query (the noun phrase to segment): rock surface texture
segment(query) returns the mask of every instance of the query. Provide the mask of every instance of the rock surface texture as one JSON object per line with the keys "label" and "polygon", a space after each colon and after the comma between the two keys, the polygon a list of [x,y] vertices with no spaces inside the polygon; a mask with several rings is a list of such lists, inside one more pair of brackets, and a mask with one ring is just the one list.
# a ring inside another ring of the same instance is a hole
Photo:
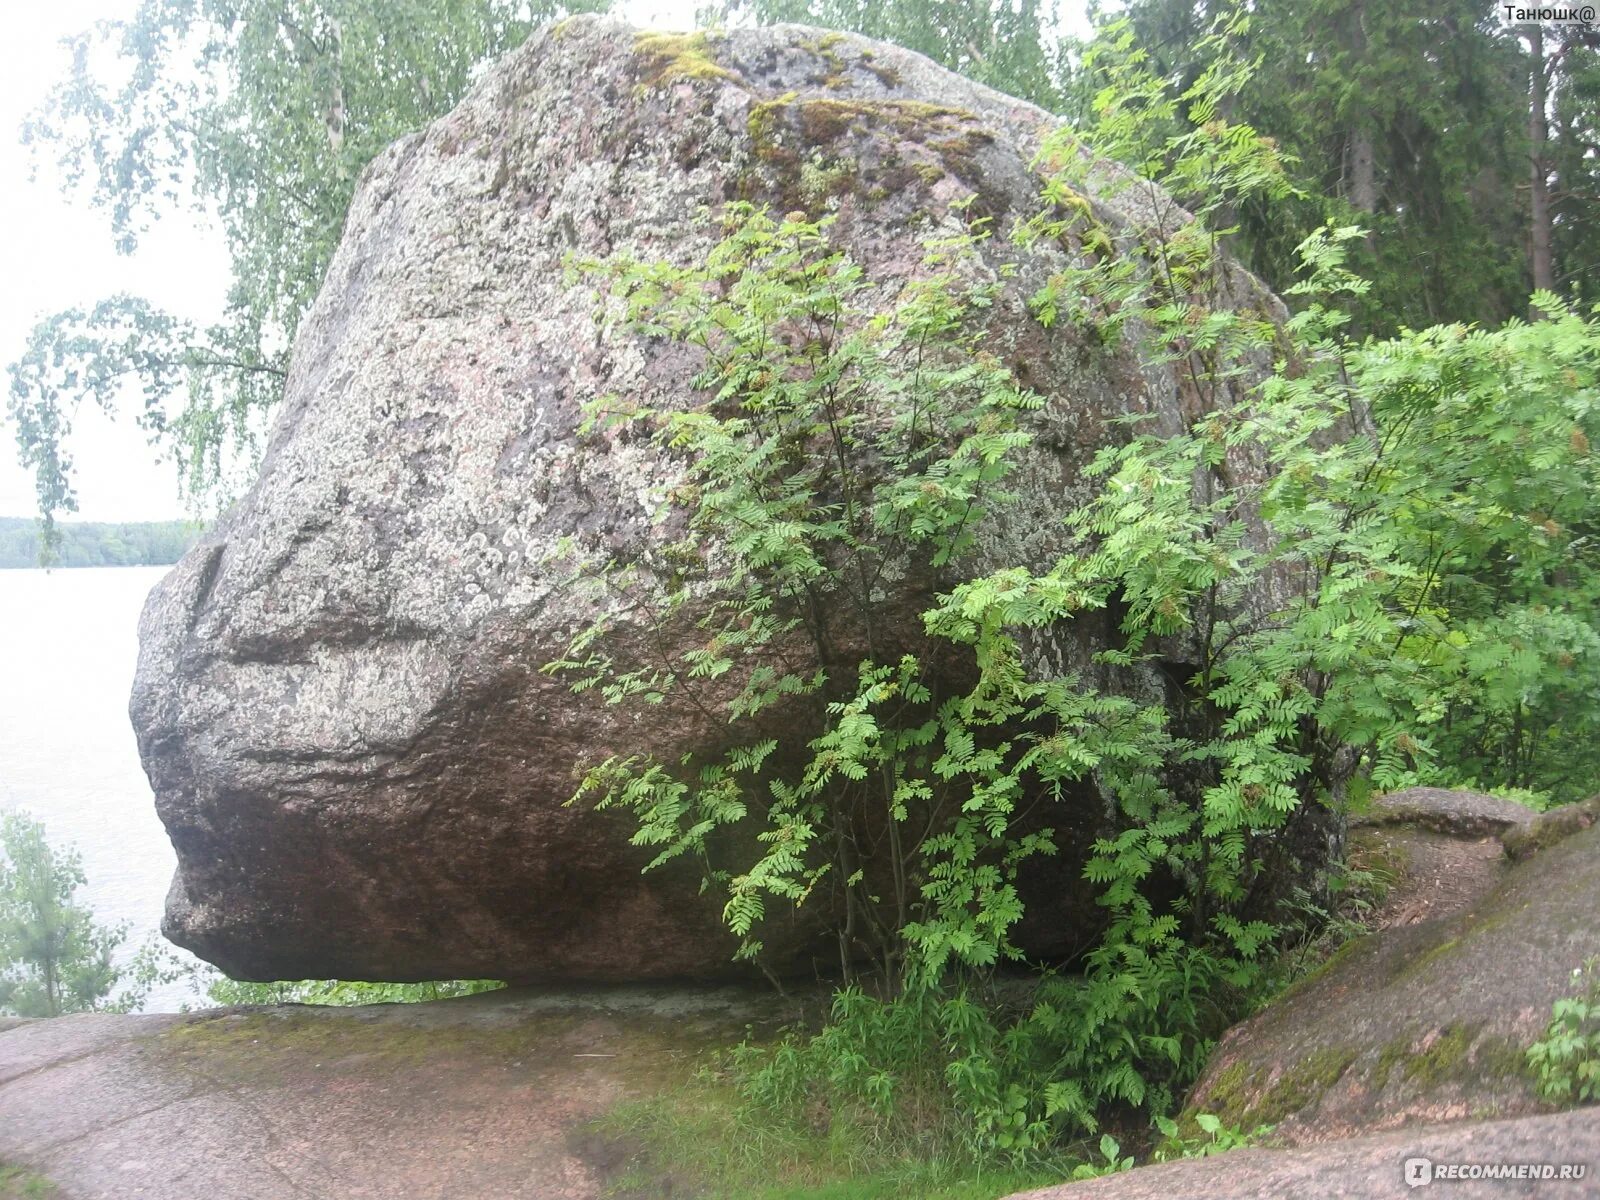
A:
{"label": "rock surface texture", "polygon": [[[670,1175],[639,1180],[627,1140],[604,1136],[588,1124],[622,1101],[660,1094],[692,1076],[705,1048],[797,1017],[770,994],[630,988],[559,994],[517,990],[425,1004],[339,1009],[294,1006],[146,1016],[87,1014],[47,1020],[0,1022],[0,1163],[37,1172],[50,1200],[600,1200],[625,1182],[638,1197],[688,1195]],[[1290,1150],[1249,1149],[1031,1193],[1026,1200],[1227,1200],[1336,1197],[1363,1200],[1405,1195],[1405,1160],[1425,1156],[1437,1162],[1585,1163],[1588,1174],[1580,1183],[1493,1181],[1440,1184],[1433,1190],[1459,1197],[1590,1197],[1600,1166],[1600,1121],[1592,1109],[1515,1119],[1432,1125]]]}
{"label": "rock surface texture", "polygon": [[[646,875],[619,822],[566,808],[578,762],[619,751],[677,755],[712,736],[698,716],[663,706],[645,719],[578,700],[541,670],[596,613],[594,598],[564,584],[572,567],[549,559],[563,537],[592,559],[627,555],[660,534],[657,499],[680,468],[648,441],[579,431],[583,402],[615,393],[659,404],[689,394],[694,356],[597,323],[593,288],[564,271],[566,258],[624,252],[694,261],[715,239],[710,212],[731,199],[838,212],[833,235],[887,297],[922,268],[923,240],[984,215],[995,225],[981,270],[999,272],[1012,225],[1037,211],[1041,177],[1033,163],[1051,118],[896,48],[792,25],[710,38],[645,35],[611,19],[580,17],[546,28],[495,67],[453,113],[389,149],[365,173],[321,296],[299,332],[287,391],[256,486],[151,595],[131,709],[146,769],[179,858],[164,925],[169,937],[241,977],[637,979],[701,976],[723,970],[735,946],[691,871]],[[1060,514],[1083,499],[1082,468],[1128,413],[1149,414],[1153,430],[1175,432],[1204,405],[1171,367],[1143,367],[1135,351],[1068,328],[1045,335],[1024,302],[1073,251],[1050,243],[1020,253],[1018,273],[993,311],[990,345],[1049,404],[1035,419],[1036,445],[1011,481],[1020,499],[986,534],[982,562],[1047,562],[1058,547]],[[1111,232],[1126,231],[1148,192],[1107,187],[1094,209]],[[1243,271],[1231,273],[1225,303],[1276,314],[1277,302]],[[780,967],[806,967],[807,929],[764,931]],[[1085,657],[1079,644],[1042,649],[1058,665]]]}
{"label": "rock surface texture", "polygon": [[[1216,1156],[1137,1169],[1123,1174],[1020,1194],[1009,1200],[1379,1200],[1437,1194],[1472,1200],[1498,1200],[1593,1196],[1600,1163],[1600,1121],[1582,1110],[1544,1116],[1421,1127],[1403,1132],[1360,1137],[1294,1150],[1244,1149]],[[1449,1164],[1488,1166],[1527,1164],[1571,1169],[1576,1178],[1433,1178],[1430,1173]],[[1407,1183],[1408,1162],[1427,1159],[1427,1182]]]}
{"label": "rock surface texture", "polygon": [[1417,787],[1381,795],[1373,801],[1369,811],[1351,819],[1351,826],[1414,825],[1456,838],[1501,837],[1511,830],[1531,827],[1537,815],[1534,810],[1504,798],[1470,790]]}
{"label": "rock surface texture", "polygon": [[[1248,1130],[1271,1124],[1275,1141],[1292,1145],[1326,1141],[1425,1123],[1532,1115],[1547,1111],[1526,1064],[1526,1048],[1544,1035],[1554,1001],[1572,993],[1575,969],[1600,951],[1600,828],[1586,827],[1541,849],[1506,870],[1496,887],[1456,910],[1414,923],[1399,923],[1349,943],[1314,974],[1225,1035],[1189,1099],[1189,1110],[1217,1113],[1228,1126]],[[1583,1118],[1600,1128],[1595,1109]]]}
{"label": "rock surface texture", "polygon": [[0,1165],[22,1165],[48,1180],[47,1200],[491,1200],[600,1200],[622,1152],[584,1127],[619,1101],[657,1093],[687,1080],[703,1049],[792,1017],[766,997],[725,989],[686,994],[644,988],[562,994],[496,992],[459,1000],[350,1009],[303,1007],[215,1010],[187,1016],[86,1014],[0,1026]]}

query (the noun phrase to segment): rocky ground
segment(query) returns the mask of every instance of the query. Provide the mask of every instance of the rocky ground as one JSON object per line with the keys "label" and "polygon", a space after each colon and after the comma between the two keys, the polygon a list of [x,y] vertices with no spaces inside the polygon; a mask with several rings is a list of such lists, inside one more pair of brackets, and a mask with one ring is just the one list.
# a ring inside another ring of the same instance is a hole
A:
{"label": "rocky ground", "polygon": [[[620,1163],[618,1148],[592,1133],[590,1122],[621,1100],[658,1093],[685,1078],[700,1052],[797,1016],[795,1002],[736,990],[625,987],[601,990],[513,990],[421,1005],[337,1009],[291,1006],[164,1016],[93,1015],[12,1023],[0,1031],[0,1165],[28,1168],[49,1179],[59,1200],[372,1200],[473,1197],[599,1200]],[[1031,1193],[1029,1200],[1166,1197],[1374,1197],[1407,1195],[1406,1161],[1584,1165],[1585,1179],[1439,1182],[1441,1195],[1483,1197],[1600,1195],[1600,1108],[1550,1112],[1524,1068],[1524,1048],[1543,1033],[1552,1002],[1570,987],[1572,968],[1600,948],[1600,799],[1537,819],[1485,796],[1411,792],[1381,802],[1356,831],[1365,853],[1394,876],[1378,931],[1356,941],[1224,1039],[1189,1103],[1239,1129],[1273,1126],[1259,1147]],[[651,1197],[683,1194],[664,1184]]]}
{"label": "rocky ground", "polygon": [[[1374,915],[1375,932],[1352,941],[1312,975],[1226,1035],[1189,1099],[1189,1112],[1214,1112],[1231,1128],[1272,1127],[1262,1147],[1163,1165],[1032,1193],[1025,1200],[1102,1200],[1380,1197],[1407,1195],[1422,1187],[1453,1197],[1600,1197],[1600,1108],[1550,1113],[1525,1067],[1525,1048],[1543,1034],[1554,1000],[1569,991],[1572,970],[1600,948],[1600,797],[1542,816],[1504,800],[1474,792],[1414,789],[1382,798],[1352,825],[1353,858],[1390,881],[1388,896]],[[1586,1168],[1582,1179],[1405,1181],[1406,1163],[1419,1158],[1434,1163],[1570,1165]]]}
{"label": "rocky ground", "polygon": [[[1511,1200],[1516,1197],[1591,1197],[1597,1195],[1596,1171],[1600,1169],[1600,1120],[1592,1110],[1520,1119],[1432,1126],[1408,1132],[1369,1136],[1293,1150],[1244,1149],[1217,1156],[1142,1168],[1120,1175],[1033,1192],[1010,1200],[1323,1200],[1375,1200],[1385,1197],[1437,1195],[1478,1200]],[[1406,1183],[1407,1162],[1427,1159],[1430,1173],[1454,1163],[1586,1163],[1588,1172],[1582,1180],[1434,1180]]]}
{"label": "rocky ground", "polygon": [[1387,927],[1348,943],[1322,968],[1225,1036],[1189,1101],[1192,1109],[1215,1112],[1231,1127],[1273,1126],[1277,1140],[1294,1145],[1350,1137],[1413,1123],[1533,1114],[1544,1108],[1524,1067],[1525,1048],[1542,1035],[1555,1000],[1568,993],[1573,970],[1600,950],[1600,829],[1584,829],[1514,865],[1502,851],[1501,836],[1536,828],[1530,814],[1511,805],[1504,824],[1485,817],[1506,802],[1473,793],[1419,791],[1401,794],[1367,820],[1358,837],[1379,837],[1398,880],[1380,916]]}
{"label": "rocky ground", "polygon": [[686,993],[633,988],[556,995],[521,990],[422,1004],[347,1009],[300,1007],[214,1010],[191,1015],[120,1016],[92,1014],[12,1024],[0,1034],[0,1163],[21,1164],[48,1178],[60,1200],[444,1200],[518,1198],[586,1200],[600,1196],[611,1153],[584,1125],[620,1100],[668,1087],[683,1078],[703,1048],[737,1041],[747,1028],[787,1016],[770,997],[732,990]]}

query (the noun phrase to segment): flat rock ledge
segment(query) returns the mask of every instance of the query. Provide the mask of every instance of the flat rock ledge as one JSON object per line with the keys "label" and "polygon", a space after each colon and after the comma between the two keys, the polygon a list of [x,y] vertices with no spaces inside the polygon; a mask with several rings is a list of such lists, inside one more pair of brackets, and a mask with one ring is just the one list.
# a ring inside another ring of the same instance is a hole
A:
{"label": "flat rock ledge", "polygon": [[1453,837],[1499,837],[1514,829],[1525,828],[1533,823],[1537,815],[1533,809],[1504,798],[1472,790],[1417,787],[1384,794],[1376,798],[1368,811],[1352,818],[1351,826],[1417,825]]}
{"label": "flat rock ledge", "polygon": [[219,1009],[186,1015],[83,1015],[0,1025],[0,1163],[27,1167],[50,1180],[53,1200],[367,1200],[597,1200],[604,1192],[603,1148],[583,1127],[619,1101],[664,1089],[685,1078],[702,1050],[795,1015],[772,996],[731,989],[690,992],[629,988],[554,993],[521,989],[424,1004],[334,1008],[303,1006]]}
{"label": "flat rock ledge", "polygon": [[1214,1112],[1231,1128],[1273,1127],[1273,1138],[1290,1146],[1358,1136],[1413,1124],[1533,1115],[1548,1111],[1526,1067],[1526,1047],[1543,1035],[1555,1000],[1571,993],[1573,971],[1600,950],[1600,828],[1589,827],[1512,866],[1492,891],[1451,916],[1390,928],[1350,941],[1323,966],[1225,1036],[1189,1099],[1190,1110]]}
{"label": "flat rock ledge", "polygon": [[[1593,1109],[1517,1119],[1432,1126],[1327,1143],[1295,1150],[1245,1149],[1211,1157],[1142,1168],[1127,1173],[1025,1193],[1010,1200],[1309,1200],[1380,1200],[1387,1197],[1444,1195],[1457,1200],[1508,1200],[1515,1197],[1593,1197],[1600,1182],[1600,1116]],[[1448,1164],[1543,1164],[1584,1166],[1582,1179],[1436,1179],[1431,1186],[1407,1183],[1408,1163],[1424,1158],[1433,1172]]]}

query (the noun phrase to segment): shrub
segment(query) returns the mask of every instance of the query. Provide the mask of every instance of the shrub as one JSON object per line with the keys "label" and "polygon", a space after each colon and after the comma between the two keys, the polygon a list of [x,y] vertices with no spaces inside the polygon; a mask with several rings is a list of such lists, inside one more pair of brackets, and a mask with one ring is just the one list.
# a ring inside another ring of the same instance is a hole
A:
{"label": "shrub", "polygon": [[[632,812],[652,869],[685,855],[697,858],[745,957],[760,961],[762,922],[782,905],[826,912],[845,984],[823,1031],[742,1056],[747,1095],[768,1105],[820,1104],[914,1141],[932,1127],[981,1154],[1024,1158],[1137,1108],[1161,1115],[1202,1065],[1211,1039],[1263,984],[1283,902],[1316,903],[1347,793],[1427,780],[1447,753],[1511,787],[1559,787],[1551,752],[1586,761],[1580,731],[1600,706],[1595,564],[1598,323],[1541,294],[1546,320],[1490,332],[1449,327],[1354,345],[1340,306],[1366,290],[1343,266],[1355,229],[1331,227],[1306,240],[1299,312],[1280,323],[1232,302],[1242,285],[1213,228],[1241,198],[1283,186],[1272,144],[1221,116],[1245,65],[1220,55],[1178,104],[1133,55],[1113,73],[1093,150],[1112,152],[1203,204],[1190,215],[1153,179],[1107,173],[1068,130],[1046,145],[1043,210],[1016,233],[1073,247],[1074,261],[1031,298],[1042,326],[1072,320],[1178,371],[1202,402],[1188,429],[1163,437],[1131,425],[1089,468],[1100,489],[1064,519],[1073,547],[1057,563],[974,574],[965,554],[1028,437],[1025,413],[1038,405],[984,349],[980,319],[1001,285],[973,267],[982,231],[930,243],[927,273],[885,300],[829,241],[829,219],[730,206],[721,243],[696,267],[624,260],[582,265],[608,282],[611,317],[704,355],[694,395],[666,407],[592,406],[591,431],[630,426],[679,457],[684,476],[663,502],[680,511],[686,536],[634,562],[579,560],[573,579],[658,631],[652,658],[618,662],[604,617],[548,667],[616,705],[674,704],[703,715],[705,743],[673,762],[620,754],[590,766],[573,800]],[[1022,802],[1093,791],[1106,819],[1085,870],[1104,910],[1104,933],[1070,974],[1047,974],[1020,992],[997,976],[1022,913],[1018,866],[1055,850],[1053,830],[1018,822]],[[1113,611],[1120,640],[1094,656],[1113,686],[1033,670],[1024,639]],[[898,577],[928,581],[938,593],[909,647],[879,584]],[[1088,186],[1141,189],[1134,229],[1108,230],[1084,196]],[[1142,703],[1121,681],[1155,661],[1184,675],[1166,704]],[[729,862],[720,829],[752,829],[755,855]]]}

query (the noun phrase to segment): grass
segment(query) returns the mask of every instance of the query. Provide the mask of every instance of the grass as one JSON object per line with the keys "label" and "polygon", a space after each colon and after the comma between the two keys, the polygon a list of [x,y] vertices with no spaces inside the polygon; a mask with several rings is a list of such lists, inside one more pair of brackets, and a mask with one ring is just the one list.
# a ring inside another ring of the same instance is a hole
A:
{"label": "grass", "polygon": [[52,1184],[45,1178],[32,1170],[17,1165],[0,1162],[0,1200],[49,1200],[59,1194]]}
{"label": "grass", "polygon": [[622,1105],[592,1125],[590,1133],[608,1147],[607,1194],[617,1200],[655,1200],[659,1197],[695,1196],[700,1200],[993,1200],[1020,1190],[1063,1182],[1068,1167],[1028,1170],[983,1169],[951,1149],[934,1143],[916,1147],[874,1141],[873,1124],[814,1111],[800,1123],[752,1106],[728,1082],[709,1069],[670,1093]]}

